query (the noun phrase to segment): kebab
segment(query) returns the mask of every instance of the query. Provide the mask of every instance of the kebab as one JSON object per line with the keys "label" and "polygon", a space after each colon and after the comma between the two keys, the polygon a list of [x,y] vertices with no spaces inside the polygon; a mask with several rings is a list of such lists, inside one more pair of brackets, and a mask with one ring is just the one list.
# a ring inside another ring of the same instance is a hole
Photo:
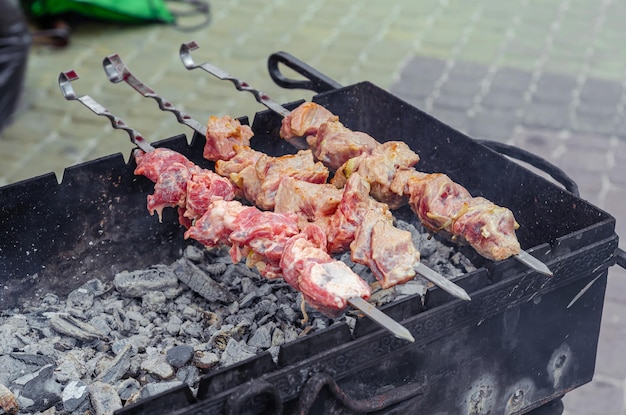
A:
{"label": "kebab", "polygon": [[[434,232],[444,231],[450,234],[454,240],[467,242],[480,254],[492,260],[501,260],[512,256],[533,269],[546,275],[553,275],[547,266],[521,249],[514,232],[518,226],[510,210],[496,205],[486,199],[472,197],[466,189],[443,174],[426,174],[414,170],[411,165],[396,165],[396,172],[388,171],[386,182],[373,182],[396,193],[392,203],[407,196],[412,209],[425,226]],[[359,169],[354,166],[360,164],[352,159],[371,154],[382,145],[364,133],[354,132],[342,125],[336,116],[314,103],[305,103],[301,107],[313,104],[315,111],[303,111],[296,116],[262,92],[208,63],[196,65],[189,51],[199,48],[194,41],[180,45],[180,57],[187,69],[201,68],[222,80],[229,80],[241,91],[251,92],[260,103],[289,120],[283,120],[283,127],[288,126],[281,135],[300,149],[310,147],[316,152],[316,156],[331,167],[340,168],[348,175]],[[338,145],[344,148],[329,150],[324,144]],[[292,122],[298,127],[288,134]],[[395,176],[399,178],[393,187]]]}
{"label": "kebab", "polygon": [[[397,337],[411,341],[415,341],[408,330],[365,301],[369,296],[369,287],[346,265],[329,257],[321,245],[325,238],[319,236],[322,231],[312,226],[296,233],[297,226],[292,228],[295,233],[283,241],[282,250],[290,256],[282,263],[287,275],[287,282],[301,290],[321,311],[329,313],[351,304]],[[135,155],[156,151],[139,133],[127,126],[124,121],[116,117],[89,96],[77,96],[70,83],[78,78],[76,72],[72,70],[59,74],[59,86],[66,100],[77,100],[96,114],[107,117],[114,128],[126,131],[132,142],[139,147]],[[266,243],[275,248],[265,253],[280,251],[282,241],[277,241],[262,234],[248,239],[248,243],[241,243],[240,239],[233,239],[234,228],[227,238],[239,250],[247,248],[254,250]],[[239,221],[239,214],[232,217],[233,210],[242,213],[243,209],[234,201],[229,201],[220,196],[215,196],[216,200],[212,201],[198,221],[201,223],[202,217],[214,208],[214,204],[228,204],[231,222],[227,220],[220,222],[219,226],[227,227]],[[249,211],[256,208],[245,208],[246,214],[252,217],[271,215],[279,221],[296,222],[296,217],[272,212]],[[151,166],[156,168],[147,170],[157,175],[161,173],[159,166],[165,166],[157,162]],[[178,156],[178,161],[173,163],[187,167],[187,162]],[[256,223],[267,224],[267,218],[262,217]],[[279,235],[288,235],[280,230]]]}
{"label": "kebab", "polygon": [[[262,208],[269,209],[274,207],[274,196],[286,176],[301,178],[321,186],[328,177],[328,170],[320,170],[321,164],[313,162],[310,150],[300,152],[296,155],[274,158],[252,149],[248,145],[253,132],[247,127],[227,116],[222,118],[210,117],[208,128],[203,126],[162,98],[132,74],[117,54],[106,57],[103,61],[103,66],[110,81],[115,83],[124,81],[144,96],[155,99],[161,109],[174,113],[179,120],[207,138],[204,155],[216,162],[216,171],[221,175],[229,177],[241,187],[245,196]],[[393,228],[391,215],[385,206],[386,213],[377,217],[371,214],[362,229],[367,229],[375,238],[359,238],[358,242],[369,244],[366,250],[360,250],[361,254],[353,256],[356,260],[368,265],[385,288],[413,278],[416,272],[453,295],[466,300],[470,299],[465,291],[444,277],[419,262],[419,253],[412,244],[409,233]],[[344,218],[350,208],[339,211],[334,220],[324,220],[321,225],[328,232],[331,252],[338,252],[347,249],[356,235],[357,226],[364,218],[363,212],[372,208],[371,204],[361,197],[362,202],[359,209],[352,209],[352,219]],[[390,261],[387,254],[392,252],[400,259],[408,260],[403,267],[399,261]],[[345,234],[345,225],[352,230]],[[332,245],[335,240],[344,242]],[[383,221],[375,228],[374,223]],[[352,202],[347,200],[345,206]]]}

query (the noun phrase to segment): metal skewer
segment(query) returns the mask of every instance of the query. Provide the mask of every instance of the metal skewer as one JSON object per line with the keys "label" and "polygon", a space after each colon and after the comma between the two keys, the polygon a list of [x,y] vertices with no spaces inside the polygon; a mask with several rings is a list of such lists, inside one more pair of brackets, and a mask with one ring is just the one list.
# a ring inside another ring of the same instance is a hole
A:
{"label": "metal skewer", "polygon": [[[102,64],[105,68],[105,72],[110,81],[114,83],[124,81],[134,89],[144,96],[157,100],[161,109],[166,106],[166,110],[175,114],[180,123],[183,118],[183,113],[178,110],[170,103],[163,98],[159,96],[150,88],[133,75],[119,56],[117,54],[106,57]],[[443,276],[420,263],[414,268],[417,273],[454,296],[469,302],[470,298],[466,291]],[[290,113],[285,108],[273,101],[263,93],[253,89],[243,82],[242,82],[211,65],[212,70],[217,69],[224,78],[230,80],[236,85],[241,85],[237,89],[247,91],[255,95],[260,102],[271,102],[271,109],[277,107],[282,108],[283,112]],[[206,127],[199,128],[199,122],[190,123],[188,117],[186,122],[182,122],[201,134],[206,136]]]}
{"label": "metal skewer", "polygon": [[71,82],[80,79],[74,70],[59,73],[58,83],[64,97],[68,100],[77,100],[97,115],[105,117],[109,119],[113,128],[126,131],[129,135],[131,141],[146,153],[155,149],[146,141],[144,137],[135,130],[131,128],[122,120],[116,117],[105,108],[87,95],[77,96],[74,91]]}
{"label": "metal skewer", "polygon": [[409,330],[379,310],[370,303],[361,298],[352,298],[348,300],[351,305],[358,309],[380,326],[391,332],[395,337],[406,340],[413,343],[415,340]]}
{"label": "metal skewer", "polygon": [[[64,72],[60,73],[58,80],[59,86],[64,97],[68,100],[76,100],[80,102],[90,110],[99,116],[103,116],[109,119],[113,128],[123,130],[127,132],[132,142],[144,151],[148,152],[156,149],[145,141],[144,137],[135,130],[131,128],[121,119],[115,116],[88,95],[77,96],[72,87],[70,82],[80,79],[74,70]],[[409,330],[363,299],[361,298],[351,298],[347,300],[351,305],[358,309],[382,327],[398,338],[413,342],[415,341]]]}
{"label": "metal skewer", "polygon": [[[200,48],[194,40],[181,45],[179,53],[184,66],[189,70],[199,68],[222,80],[227,80],[232,82],[238,90],[249,92],[254,95],[255,99],[262,105],[284,117],[291,112],[273,100],[266,94],[254,88],[246,82],[234,77],[222,70],[209,63],[196,64],[191,55],[191,51]],[[547,276],[554,275],[546,265],[525,251],[521,250],[519,254],[513,255],[516,259],[532,269]]]}

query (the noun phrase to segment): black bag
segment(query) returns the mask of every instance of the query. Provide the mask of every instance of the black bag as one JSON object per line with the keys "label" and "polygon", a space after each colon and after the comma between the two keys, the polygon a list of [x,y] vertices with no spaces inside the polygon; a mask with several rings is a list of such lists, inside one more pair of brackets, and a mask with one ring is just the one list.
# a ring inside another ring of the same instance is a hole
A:
{"label": "black bag", "polygon": [[0,1],[0,122],[0,131],[8,124],[18,104],[24,81],[28,54],[31,43],[31,38],[25,18],[18,2],[9,0],[10,1]]}

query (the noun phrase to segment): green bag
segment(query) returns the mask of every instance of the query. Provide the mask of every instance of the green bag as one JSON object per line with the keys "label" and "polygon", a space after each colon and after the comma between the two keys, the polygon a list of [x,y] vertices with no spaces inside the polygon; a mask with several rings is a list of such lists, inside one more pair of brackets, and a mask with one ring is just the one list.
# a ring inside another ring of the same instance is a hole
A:
{"label": "green bag", "polygon": [[167,7],[164,0],[26,0],[26,8],[34,18],[44,18],[67,14],[74,14],[93,19],[129,23],[148,23],[152,22],[169,23],[174,23],[176,19],[174,15]]}
{"label": "green bag", "polygon": [[[166,5],[166,0],[23,0],[24,8],[34,19],[40,19],[71,14],[92,19],[128,23],[165,23],[174,24],[179,13],[173,13]],[[208,16],[208,3],[202,0],[175,0],[173,2],[186,3],[193,8],[192,12]]]}

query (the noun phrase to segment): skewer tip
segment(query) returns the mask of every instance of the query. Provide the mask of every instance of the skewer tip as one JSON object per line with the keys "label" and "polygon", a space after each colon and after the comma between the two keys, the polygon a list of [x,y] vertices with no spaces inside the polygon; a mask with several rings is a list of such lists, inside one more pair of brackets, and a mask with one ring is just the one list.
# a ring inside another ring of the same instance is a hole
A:
{"label": "skewer tip", "polygon": [[417,273],[448,293],[456,297],[465,301],[471,301],[471,297],[469,295],[464,289],[430,268],[419,262],[414,268],[415,272]]}
{"label": "skewer tip", "polygon": [[537,259],[522,249],[519,254],[515,255],[516,259],[534,270],[542,274],[550,277],[553,276],[553,272],[541,261]]}
{"label": "skewer tip", "polygon": [[376,323],[399,339],[405,340],[411,342],[415,342],[415,340],[408,329],[384,313],[362,298],[357,297],[347,300],[350,304],[361,311]]}

